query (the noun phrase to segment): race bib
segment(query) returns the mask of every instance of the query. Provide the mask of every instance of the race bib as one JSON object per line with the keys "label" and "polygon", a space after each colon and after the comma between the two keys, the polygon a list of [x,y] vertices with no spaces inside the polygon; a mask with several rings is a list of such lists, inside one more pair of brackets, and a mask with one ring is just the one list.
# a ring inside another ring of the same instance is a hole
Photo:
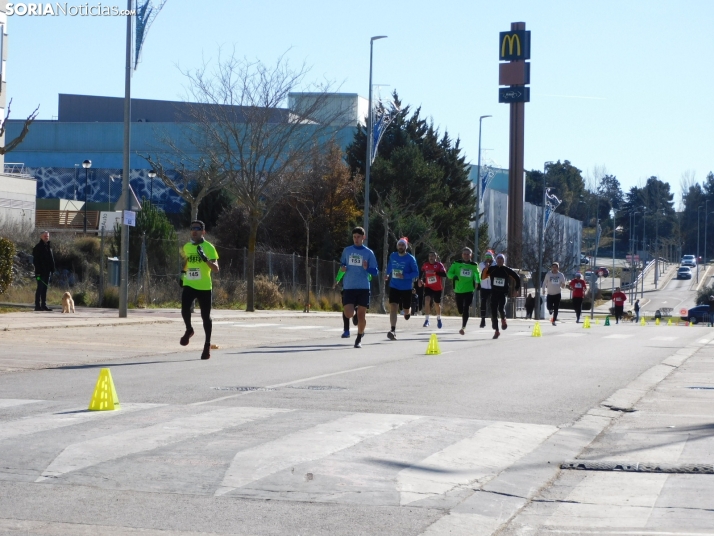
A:
{"label": "race bib", "polygon": [[581,289],[582,288],[582,284],[578,283],[577,283],[573,286],[577,289]]}
{"label": "race bib", "polygon": [[430,284],[436,284],[437,282],[437,277],[435,276],[428,276],[427,279],[427,283]]}
{"label": "race bib", "polygon": [[399,269],[392,269],[392,277],[396,279],[402,279],[403,277],[403,270]]}
{"label": "race bib", "polygon": [[192,268],[187,270],[186,275],[186,279],[189,280],[197,280],[201,279],[200,269],[196,268]]}
{"label": "race bib", "polygon": [[362,256],[355,254],[353,254],[349,256],[348,263],[350,266],[362,266],[363,261]]}
{"label": "race bib", "polygon": [[505,278],[494,278],[493,283],[496,286],[501,286],[501,287],[505,286]]}
{"label": "race bib", "polygon": [[473,271],[462,268],[460,274],[461,277],[469,278],[472,276],[472,272]]}
{"label": "race bib", "polygon": [[552,284],[558,284],[560,281],[561,280],[557,277],[551,277],[550,279]]}

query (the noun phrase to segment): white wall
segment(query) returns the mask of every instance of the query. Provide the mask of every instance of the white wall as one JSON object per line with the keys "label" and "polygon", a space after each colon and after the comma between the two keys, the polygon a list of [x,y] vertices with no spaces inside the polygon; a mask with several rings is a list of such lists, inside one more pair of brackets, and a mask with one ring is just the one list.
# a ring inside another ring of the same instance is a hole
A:
{"label": "white wall", "polygon": [[4,174],[0,174],[0,223],[18,223],[34,227],[36,203],[36,180],[31,177],[12,176]]}

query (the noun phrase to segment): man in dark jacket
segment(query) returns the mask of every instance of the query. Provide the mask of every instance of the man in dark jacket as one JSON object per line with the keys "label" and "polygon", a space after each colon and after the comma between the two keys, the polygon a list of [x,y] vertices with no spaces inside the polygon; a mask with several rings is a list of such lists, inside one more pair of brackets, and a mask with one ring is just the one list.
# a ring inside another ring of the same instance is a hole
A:
{"label": "man in dark jacket", "polygon": [[505,309],[506,298],[511,296],[511,289],[510,280],[513,279],[513,290],[517,292],[520,288],[520,276],[510,268],[505,265],[505,255],[499,253],[496,257],[496,266],[491,265],[488,269],[487,274],[490,278],[492,291],[491,300],[492,326],[494,330],[494,339],[498,338],[500,334],[498,327],[498,313],[501,317],[501,326],[503,330],[507,329],[507,325]]}
{"label": "man in dark jacket", "polygon": [[50,239],[49,232],[43,230],[40,234],[40,241],[33,249],[33,261],[37,283],[37,287],[35,297],[35,311],[51,311],[46,304],[46,297],[51,275],[55,270],[55,264]]}

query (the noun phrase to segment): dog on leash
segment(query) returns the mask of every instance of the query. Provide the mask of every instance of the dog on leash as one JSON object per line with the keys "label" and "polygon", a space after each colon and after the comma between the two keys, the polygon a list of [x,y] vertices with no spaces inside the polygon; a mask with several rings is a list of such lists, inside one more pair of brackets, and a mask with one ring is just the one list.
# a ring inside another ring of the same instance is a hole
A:
{"label": "dog on leash", "polygon": [[62,297],[62,313],[75,313],[74,302],[70,293],[71,292],[65,292]]}

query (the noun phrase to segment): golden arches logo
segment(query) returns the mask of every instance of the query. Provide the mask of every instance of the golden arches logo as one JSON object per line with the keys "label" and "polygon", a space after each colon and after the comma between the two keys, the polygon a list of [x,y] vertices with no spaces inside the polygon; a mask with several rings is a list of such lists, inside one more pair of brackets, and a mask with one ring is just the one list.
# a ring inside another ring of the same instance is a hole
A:
{"label": "golden arches logo", "polygon": [[516,55],[519,56],[521,55],[521,44],[520,39],[518,34],[514,33],[515,34],[508,34],[504,35],[502,43],[501,54],[502,58],[506,56],[506,46],[508,42],[509,51],[507,55],[513,55],[514,42],[516,46]]}

